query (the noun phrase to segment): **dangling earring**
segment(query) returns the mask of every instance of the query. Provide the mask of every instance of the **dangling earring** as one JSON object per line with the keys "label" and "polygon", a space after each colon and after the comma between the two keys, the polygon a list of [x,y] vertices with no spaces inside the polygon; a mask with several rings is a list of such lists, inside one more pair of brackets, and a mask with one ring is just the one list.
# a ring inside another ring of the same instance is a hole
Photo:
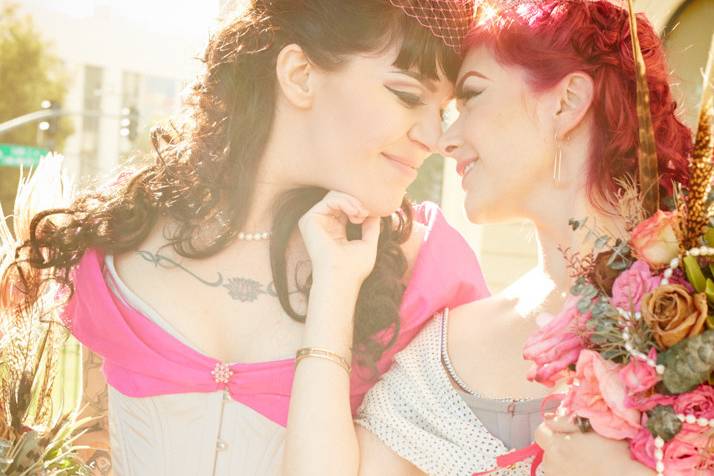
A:
{"label": "dangling earring", "polygon": [[556,141],[557,149],[554,162],[553,171],[553,179],[556,186],[561,184],[561,179],[562,157],[562,149],[559,142],[556,137]]}

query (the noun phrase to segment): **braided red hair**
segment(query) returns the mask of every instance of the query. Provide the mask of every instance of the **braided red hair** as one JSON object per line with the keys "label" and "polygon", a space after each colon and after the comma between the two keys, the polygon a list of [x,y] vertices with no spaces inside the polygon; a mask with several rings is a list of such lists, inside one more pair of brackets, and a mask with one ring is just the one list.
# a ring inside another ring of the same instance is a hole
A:
{"label": "braided red hair", "polygon": [[[627,11],[605,0],[579,0],[535,1],[529,0],[503,9],[476,24],[465,40],[465,48],[487,46],[502,64],[518,66],[528,71],[531,85],[538,92],[554,87],[567,74],[577,71],[585,72],[593,78],[595,89],[593,104],[595,131],[591,144],[588,178],[588,192],[593,202],[618,189],[616,179],[628,174],[636,177],[638,137],[638,121],[636,112],[635,75]],[[676,105],[670,90],[668,71],[662,43],[650,23],[642,16],[638,16],[638,35],[646,64],[652,115],[657,147],[661,188],[671,193],[673,179],[686,184],[687,158],[692,144],[691,131],[677,118]]]}

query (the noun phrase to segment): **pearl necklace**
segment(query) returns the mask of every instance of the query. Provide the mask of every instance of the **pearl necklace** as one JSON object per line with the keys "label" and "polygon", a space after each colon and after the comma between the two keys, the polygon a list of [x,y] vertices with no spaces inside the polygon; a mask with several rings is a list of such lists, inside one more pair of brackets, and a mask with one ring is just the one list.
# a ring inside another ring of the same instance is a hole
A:
{"label": "pearl necklace", "polygon": [[248,241],[255,241],[268,240],[272,237],[272,232],[257,232],[253,233],[245,232],[240,232],[237,236],[237,240]]}

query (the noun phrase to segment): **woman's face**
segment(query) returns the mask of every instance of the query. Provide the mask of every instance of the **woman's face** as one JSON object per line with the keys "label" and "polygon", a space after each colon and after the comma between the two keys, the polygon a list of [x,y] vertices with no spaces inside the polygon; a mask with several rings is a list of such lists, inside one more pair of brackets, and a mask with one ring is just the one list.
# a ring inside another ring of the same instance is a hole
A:
{"label": "woman's face", "polygon": [[547,94],[536,94],[527,83],[525,71],[520,68],[501,65],[487,48],[479,47],[469,51],[459,73],[456,89],[457,105],[460,115],[439,140],[439,148],[442,153],[457,160],[457,168],[466,194],[465,205],[467,215],[473,223],[499,222],[522,218],[530,200],[535,196],[539,187],[552,187],[555,151],[552,100],[546,101]]}
{"label": "woman's face", "polygon": [[312,165],[313,185],[350,194],[357,198],[375,215],[385,216],[398,209],[408,187],[415,179],[422,163],[435,149],[442,130],[441,113],[453,94],[453,85],[442,76],[437,80],[426,79],[416,71],[406,71],[393,66],[399,51],[395,48],[378,54],[351,57],[340,69],[325,74],[311,111],[307,128],[312,149],[315,155]]}

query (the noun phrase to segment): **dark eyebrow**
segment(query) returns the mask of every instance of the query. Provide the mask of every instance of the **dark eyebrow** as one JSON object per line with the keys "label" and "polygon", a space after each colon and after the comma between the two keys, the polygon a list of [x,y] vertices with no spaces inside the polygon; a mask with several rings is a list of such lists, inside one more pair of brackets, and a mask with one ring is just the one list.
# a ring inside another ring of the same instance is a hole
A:
{"label": "dark eyebrow", "polygon": [[472,70],[462,76],[458,81],[455,90],[458,92],[462,90],[463,86],[463,84],[468,78],[473,77],[479,77],[483,79],[490,80],[488,77],[474,70]]}
{"label": "dark eyebrow", "polygon": [[402,74],[406,75],[415,79],[421,83],[431,92],[436,92],[436,86],[433,80],[426,77],[422,74],[414,71],[398,69],[393,71],[393,72]]}

